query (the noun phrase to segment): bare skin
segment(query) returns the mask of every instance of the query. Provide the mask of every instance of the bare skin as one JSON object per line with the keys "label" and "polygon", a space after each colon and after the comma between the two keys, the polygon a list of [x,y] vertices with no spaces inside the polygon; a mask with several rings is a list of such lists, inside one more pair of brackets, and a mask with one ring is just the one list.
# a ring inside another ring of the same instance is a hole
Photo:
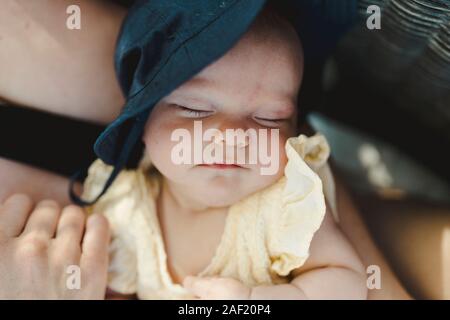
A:
{"label": "bare skin", "polygon": [[[76,206],[69,206],[62,208],[53,200],[46,200],[39,202],[36,206],[28,196],[21,194],[15,194],[0,204],[0,299],[103,299],[105,295],[107,276],[109,233],[108,221],[101,215],[93,215],[86,221],[84,212]],[[73,271],[69,266],[78,266],[80,278],[79,286],[73,287],[67,286],[68,277]]]}
{"label": "bare skin", "polygon": [[[122,21],[126,13],[122,8],[103,0],[63,0],[59,1],[49,0],[3,0],[0,12],[0,71],[0,98],[21,105],[84,120],[102,123],[108,123],[115,118],[123,105],[124,99],[117,83],[113,66],[113,60],[116,38]],[[81,9],[81,30],[70,30],[66,28],[67,6],[77,4]]]}
{"label": "bare skin", "polygon": [[[61,100],[55,103],[53,97],[47,100],[47,94],[24,94],[25,89],[21,93],[16,92],[4,82],[0,81],[0,94],[8,100],[35,107],[45,110],[92,121],[107,122],[111,120],[118,111],[118,100],[122,105],[122,99],[117,97],[118,88],[116,83],[111,83],[113,67],[112,63],[104,65],[98,62],[103,61],[105,55],[100,54],[91,56],[87,59],[76,57],[79,62],[78,69],[87,61],[92,61],[92,65],[80,72],[81,77],[64,78],[68,86],[74,85],[79,91],[76,98],[68,98],[64,95],[60,96]],[[353,245],[365,264],[377,264],[382,268],[384,276],[382,290],[376,291],[369,291],[369,298],[380,298],[384,299],[399,298],[407,298],[408,296],[400,285],[371,240],[369,235],[357,212],[343,189],[338,188],[338,203],[341,219],[340,226]],[[52,190],[54,199],[63,204],[67,203],[68,199],[61,190],[67,190],[67,180],[50,173],[43,173],[36,169],[31,169],[16,165],[8,161],[0,159],[0,173],[10,179],[8,183],[3,184],[0,190],[0,200],[11,194],[25,188],[31,192],[36,200],[48,197],[48,191],[42,189],[42,183],[37,180],[33,181],[35,176],[41,179],[45,176],[46,181],[54,181],[54,185],[46,190]],[[96,109],[94,116],[88,107],[82,107],[97,103],[97,97],[93,98],[89,92],[98,93],[97,89],[93,89],[83,81],[88,78],[102,84],[102,91],[105,95],[105,101],[114,101],[116,106],[113,111],[102,108]],[[50,50],[48,54],[51,58],[42,59],[40,65],[43,70],[51,69],[53,59],[64,59],[66,51]],[[112,57],[112,44],[103,45],[93,38],[87,38],[80,42],[85,47],[89,47],[94,44],[99,47],[103,46],[109,49],[104,51]],[[1,46],[8,47],[8,58],[0,53],[0,63],[15,65],[11,58],[17,50],[12,46]],[[23,80],[26,85],[26,79],[32,79],[31,74],[27,77],[26,72],[32,68],[24,70],[17,80],[19,88]],[[92,11],[101,16],[109,14],[108,5],[98,1],[99,8],[104,4],[105,10]],[[252,293],[252,297],[270,297],[272,293],[264,290]],[[293,291],[299,289],[289,287],[284,291],[287,295],[292,292],[297,298],[303,294],[301,290]],[[23,1],[9,1],[9,9],[28,5]],[[194,282],[188,279],[184,285],[190,286],[201,295],[201,289],[194,288]],[[15,35],[26,43],[29,36],[20,32]],[[71,42],[65,43],[62,37],[60,43],[62,48],[71,48]],[[109,75],[105,70],[110,70],[108,81],[102,83],[102,77]],[[80,96],[87,101],[81,105],[77,103]],[[18,181],[10,178],[21,174],[23,178]],[[117,32],[121,19],[119,18],[113,22],[118,24],[114,30]],[[62,82],[60,75],[55,75],[53,79]],[[360,266],[351,266],[355,269],[361,274]],[[49,9],[61,10],[61,8],[57,9],[48,3]],[[58,33],[61,29],[54,27],[53,32]],[[3,27],[10,28],[10,24],[8,23]],[[98,33],[107,32],[103,28]],[[25,179],[24,170],[28,170]],[[117,16],[123,17],[123,12]],[[49,86],[48,82],[43,88]],[[313,289],[311,295],[314,296]]]}
{"label": "bare skin", "polygon": [[[28,195],[32,201],[37,202],[46,199],[53,199],[63,206],[70,204],[69,193],[68,195],[69,182],[67,178],[48,171],[33,167],[0,157],[0,179],[1,183],[0,190],[0,202],[5,201],[7,197],[15,193],[24,193]],[[41,186],[47,186],[44,188]]]}
{"label": "bare skin", "polygon": [[348,239],[355,248],[365,267],[372,265],[378,265],[382,273],[382,282],[381,289],[377,289],[369,290],[368,300],[399,300],[397,299],[407,300],[412,299],[411,295],[404,288],[379,249],[372,239],[366,226],[352,199],[350,194],[342,180],[337,175],[336,179],[337,201],[338,209],[340,217],[340,227]]}

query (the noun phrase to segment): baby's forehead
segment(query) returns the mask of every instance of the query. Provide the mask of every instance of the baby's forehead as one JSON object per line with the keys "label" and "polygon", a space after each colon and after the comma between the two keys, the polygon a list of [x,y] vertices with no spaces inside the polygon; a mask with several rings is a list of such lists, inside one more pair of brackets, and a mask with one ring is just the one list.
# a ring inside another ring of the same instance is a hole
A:
{"label": "baby's forehead", "polygon": [[280,51],[283,50],[284,55],[298,61],[303,65],[303,49],[301,40],[296,30],[291,23],[276,11],[267,7],[257,17],[247,31],[237,43],[243,47],[248,46],[249,48],[256,47],[260,44],[265,44],[264,49],[268,50],[268,51],[276,49]]}
{"label": "baby's forehead", "polygon": [[295,52],[295,47],[279,45],[267,42],[263,43],[254,41],[250,39],[244,39],[222,57],[204,69],[185,84],[185,88],[195,87],[199,87],[205,90],[211,90],[219,88],[223,90],[232,89],[236,91],[259,91],[268,94],[280,92],[278,94],[291,94],[299,90],[303,74],[303,66],[301,53]]}
{"label": "baby's forehead", "polygon": [[260,28],[253,27],[227,52],[220,58],[205,68],[190,80],[177,89],[180,93],[185,93],[185,96],[191,95],[219,99],[225,102],[237,103],[236,99],[241,99],[246,101],[255,100],[255,96],[275,104],[285,103],[296,99],[299,91],[303,75],[303,53],[300,41],[293,30],[289,35],[280,35],[280,29]]}
{"label": "baby's forehead", "polygon": [[[266,80],[267,85],[272,86],[271,82],[283,82],[287,84],[297,83],[301,83],[303,75],[303,50],[300,41],[294,30],[290,35],[280,35],[278,31],[270,29],[256,32],[250,29],[233,47],[220,58],[202,70],[199,75],[205,77],[212,79],[231,81],[239,81],[254,78],[254,80]],[[270,75],[269,79],[266,75]]]}
{"label": "baby's forehead", "polygon": [[219,61],[229,61],[235,58],[240,62],[239,59],[245,60],[246,57],[252,59],[260,55],[265,56],[269,59],[274,59],[274,57],[282,58],[286,61],[288,61],[293,64],[303,64],[303,49],[300,39],[294,29],[287,33],[280,33],[280,30],[267,28],[256,32],[255,28],[250,28],[240,39]]}

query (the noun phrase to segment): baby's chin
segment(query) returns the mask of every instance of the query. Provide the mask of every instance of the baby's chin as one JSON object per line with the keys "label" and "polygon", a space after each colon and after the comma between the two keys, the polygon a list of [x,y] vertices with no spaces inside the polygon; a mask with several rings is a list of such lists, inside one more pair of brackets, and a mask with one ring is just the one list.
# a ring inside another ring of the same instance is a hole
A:
{"label": "baby's chin", "polygon": [[275,175],[262,175],[255,168],[247,169],[213,169],[207,168],[196,167],[176,172],[169,170],[162,173],[167,179],[187,192],[188,196],[193,202],[205,207],[216,208],[228,207],[240,201],[254,193],[264,189],[277,181],[282,174],[282,170]]}
{"label": "baby's chin", "polygon": [[202,202],[203,205],[209,207],[228,207],[263,189],[267,186],[267,181],[254,181],[250,182],[238,181],[233,182],[232,180],[223,181],[217,180],[211,180],[203,185],[196,188],[194,192],[196,193],[195,198]]}
{"label": "baby's chin", "polygon": [[214,189],[211,189],[198,196],[202,199],[199,199],[203,206],[211,208],[218,208],[229,207],[243,199],[253,192],[239,193],[233,192]]}

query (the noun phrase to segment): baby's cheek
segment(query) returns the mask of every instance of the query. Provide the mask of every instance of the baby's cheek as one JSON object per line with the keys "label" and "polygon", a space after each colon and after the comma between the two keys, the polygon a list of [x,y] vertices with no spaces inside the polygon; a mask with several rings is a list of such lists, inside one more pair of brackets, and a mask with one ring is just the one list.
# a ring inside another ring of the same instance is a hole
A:
{"label": "baby's cheek", "polygon": [[280,133],[279,138],[276,145],[275,146],[271,146],[273,151],[275,152],[275,153],[272,158],[275,163],[278,164],[277,167],[277,171],[275,175],[275,176],[279,177],[283,175],[284,173],[284,169],[287,163],[287,156],[285,150],[285,145],[288,138],[288,136],[282,133]]}
{"label": "baby's cheek", "polygon": [[278,181],[284,174],[284,169],[287,163],[287,158],[285,150],[285,145],[287,137],[281,136],[276,145],[270,144],[271,149],[270,160],[270,164],[261,164],[259,165],[255,174],[253,184],[258,187],[256,190],[266,187]]}
{"label": "baby's cheek", "polygon": [[264,166],[266,170],[263,172],[261,165],[257,170],[253,172],[252,177],[246,182],[250,187],[251,185],[249,194],[265,188],[277,182],[284,174],[284,169],[287,163],[287,159],[285,155],[284,150],[280,150],[278,161],[273,161],[272,166],[276,166],[278,167],[269,169],[269,166]]}
{"label": "baby's cheek", "polygon": [[286,153],[285,146],[287,140],[288,139],[283,137],[280,142],[278,147],[279,161],[280,165],[280,169],[283,170],[287,163],[287,157]]}
{"label": "baby's cheek", "polygon": [[170,165],[171,144],[173,143],[170,139],[171,135],[171,131],[166,128],[158,126],[149,126],[146,131],[145,136],[143,140],[148,154],[151,161],[157,169],[161,171],[165,166]]}

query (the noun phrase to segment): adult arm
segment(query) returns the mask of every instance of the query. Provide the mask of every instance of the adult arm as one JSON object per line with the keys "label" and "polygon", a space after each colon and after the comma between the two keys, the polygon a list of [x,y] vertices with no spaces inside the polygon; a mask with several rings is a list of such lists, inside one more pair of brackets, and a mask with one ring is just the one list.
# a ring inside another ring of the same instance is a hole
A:
{"label": "adult arm", "polygon": [[[116,117],[123,105],[124,100],[115,76],[113,59],[116,41],[121,24],[126,13],[125,9],[108,1],[102,0],[2,0],[0,15],[0,71],[0,98],[18,105],[30,107],[79,119],[102,123],[108,123]],[[81,10],[81,30],[69,30],[65,25],[69,16],[66,12],[69,5],[78,5]]]}

